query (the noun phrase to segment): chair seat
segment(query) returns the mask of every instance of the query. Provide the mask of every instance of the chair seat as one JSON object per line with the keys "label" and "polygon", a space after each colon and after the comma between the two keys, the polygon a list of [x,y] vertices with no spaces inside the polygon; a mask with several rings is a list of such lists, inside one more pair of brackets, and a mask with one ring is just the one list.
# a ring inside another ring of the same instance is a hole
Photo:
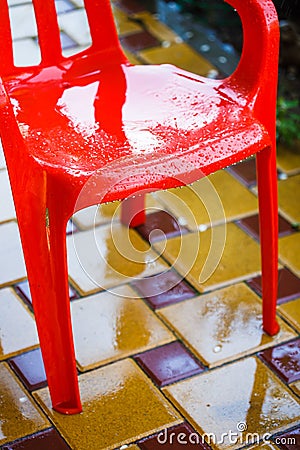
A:
{"label": "chair seat", "polygon": [[[39,164],[47,166],[47,170],[65,171],[69,176],[84,177],[104,168],[110,173],[114,171],[132,173],[137,166],[143,171],[143,186],[147,185],[144,178],[151,178],[164,164],[168,165],[168,178],[173,163],[173,179],[190,170],[186,167],[200,168],[205,175],[242,159],[269,145],[269,138],[263,126],[252,117],[246,106],[234,100],[234,94],[221,88],[221,81],[205,79],[170,65],[152,66],[138,66],[116,65],[97,70],[90,64],[91,72],[81,72],[79,67],[51,67],[35,73],[26,73],[5,82],[13,103],[16,118],[27,148]],[[195,172],[189,182],[199,177]],[[177,185],[169,181],[168,188]]]}

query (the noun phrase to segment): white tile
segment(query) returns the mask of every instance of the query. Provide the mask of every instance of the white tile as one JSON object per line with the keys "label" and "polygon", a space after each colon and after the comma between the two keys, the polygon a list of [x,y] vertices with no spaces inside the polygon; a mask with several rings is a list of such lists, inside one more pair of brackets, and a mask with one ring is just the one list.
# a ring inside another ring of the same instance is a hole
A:
{"label": "white tile", "polygon": [[65,14],[59,16],[59,22],[61,30],[62,30],[72,38],[75,42],[81,46],[85,46],[90,44],[91,40],[88,23],[85,11],[84,9],[78,9]]}
{"label": "white tile", "polygon": [[1,250],[0,255],[0,286],[8,285],[25,278],[26,276],[26,271],[17,224],[14,222],[10,222],[0,225],[0,246]]}
{"label": "white tile", "polygon": [[0,360],[13,355],[23,350],[28,350],[36,347],[39,343],[35,322],[33,317],[20,299],[16,295],[12,289],[8,288],[0,289],[0,359]]}
{"label": "white tile", "polygon": [[30,38],[25,38],[20,40],[14,41],[13,45],[14,57],[15,65],[19,67],[25,66],[38,65],[41,59],[40,50],[38,44],[34,40]]}
{"label": "white tile", "polygon": [[12,33],[13,39],[21,39],[27,37],[33,37],[37,36],[37,28],[32,4],[24,4],[26,5],[21,5],[10,8],[10,13]]}
{"label": "white tile", "polygon": [[1,141],[0,139],[0,170],[4,169],[6,166],[6,162],[4,156],[4,154]]}
{"label": "white tile", "polygon": [[0,173],[0,190],[1,194],[0,207],[0,223],[14,219],[16,216],[11,190],[8,174],[7,170],[2,170]]}

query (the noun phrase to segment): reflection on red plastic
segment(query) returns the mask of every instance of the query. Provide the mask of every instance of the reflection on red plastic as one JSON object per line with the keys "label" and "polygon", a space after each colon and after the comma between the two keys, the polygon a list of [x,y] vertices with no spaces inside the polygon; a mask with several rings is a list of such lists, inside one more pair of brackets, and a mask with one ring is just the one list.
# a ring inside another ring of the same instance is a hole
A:
{"label": "reflection on red plastic", "polygon": [[[275,153],[275,116],[278,46],[278,27],[276,13],[271,0],[227,0],[240,13],[244,29],[244,49],[239,66],[231,76],[224,80],[212,80],[189,73],[170,65],[150,66],[131,66],[119,46],[109,0],[85,0],[86,10],[93,42],[90,48],[69,58],[62,57],[54,0],[33,0],[38,28],[42,60],[38,66],[22,68],[14,66],[7,1],[0,0],[1,31],[0,66],[1,79],[0,90],[1,135],[12,187],[40,341],[53,407],[62,413],[71,414],[81,412],[70,315],[65,238],[66,223],[75,210],[101,202],[125,198],[144,189],[163,189],[187,183],[257,153],[257,168],[260,215],[263,285],[263,327],[271,335],[278,331],[275,315],[277,288],[277,189]],[[130,225],[136,206],[133,201],[122,215],[123,222]],[[81,195],[82,188],[99,172],[98,184]],[[139,214],[139,223],[144,220],[144,214]]]}

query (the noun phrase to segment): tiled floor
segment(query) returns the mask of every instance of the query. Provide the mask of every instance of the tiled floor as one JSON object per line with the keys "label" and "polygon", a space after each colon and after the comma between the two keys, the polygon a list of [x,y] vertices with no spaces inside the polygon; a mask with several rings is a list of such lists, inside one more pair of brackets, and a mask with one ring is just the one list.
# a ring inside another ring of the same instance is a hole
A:
{"label": "tiled floor", "polygon": [[[73,416],[64,416],[52,411],[36,330],[5,162],[0,153],[0,448],[8,450],[72,450],[189,448],[214,449],[244,448],[296,450],[300,448],[300,292],[299,220],[300,153],[293,149],[278,148],[280,230],[279,235],[280,259],[278,305],[279,334],[272,338],[263,333],[261,325],[261,288],[255,169],[255,161],[251,159],[222,171],[183,189],[147,195],[147,219],[145,224],[129,232],[119,222],[119,203],[89,208],[77,214],[69,224],[67,240],[68,248],[71,307],[83,413]],[[148,11],[143,1],[113,0],[113,8],[122,45],[133,63],[152,63],[169,62],[203,75],[217,74],[215,67]],[[17,23],[13,30],[16,60],[20,64],[29,57],[34,64],[39,58],[34,20],[28,0],[10,0],[11,12]],[[65,55],[88,46],[89,36],[81,0],[58,0]],[[211,241],[219,244],[209,253]]]}

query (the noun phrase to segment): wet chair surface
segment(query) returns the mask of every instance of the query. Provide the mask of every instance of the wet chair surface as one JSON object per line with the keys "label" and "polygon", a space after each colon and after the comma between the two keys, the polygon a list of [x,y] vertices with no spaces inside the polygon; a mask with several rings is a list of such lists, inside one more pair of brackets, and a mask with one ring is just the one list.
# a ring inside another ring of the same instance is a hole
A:
{"label": "wet chair surface", "polygon": [[[277,291],[277,197],[275,119],[278,49],[278,23],[273,3],[269,0],[232,0],[228,1],[239,13],[243,24],[244,42],[240,63],[234,73],[224,80],[214,80],[202,77],[170,65],[133,66],[127,60],[120,46],[109,0],[86,0],[85,5],[92,41],[90,48],[70,57],[63,57],[54,0],[33,0],[41,53],[41,62],[38,66],[18,67],[14,65],[8,8],[6,0],[0,0],[2,46],[0,50],[0,130],[12,188],[40,342],[53,408],[62,413],[71,414],[81,412],[70,312],[65,235],[67,221],[75,211],[94,204],[125,199],[142,191],[171,188],[190,183],[256,153],[259,202],[263,290],[263,326],[265,331],[273,336],[278,330],[275,314]],[[123,203],[122,222],[130,226],[137,225],[131,219],[141,206],[135,200]],[[139,213],[139,223],[143,222],[145,215]]]}

